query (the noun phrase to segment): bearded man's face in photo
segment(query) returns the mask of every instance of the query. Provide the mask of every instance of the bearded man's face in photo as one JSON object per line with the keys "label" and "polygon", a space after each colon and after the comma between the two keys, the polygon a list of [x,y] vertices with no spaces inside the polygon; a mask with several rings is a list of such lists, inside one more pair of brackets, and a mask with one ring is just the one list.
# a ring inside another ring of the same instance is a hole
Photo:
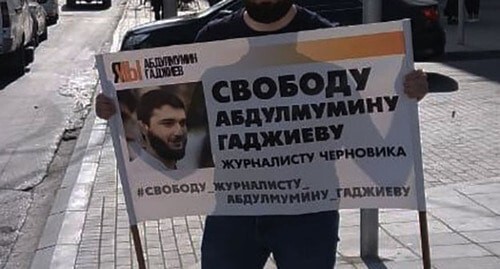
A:
{"label": "bearded man's face in photo", "polygon": [[277,21],[283,17],[289,10],[293,4],[293,0],[243,0],[244,5],[247,12],[250,17],[254,20],[261,23],[271,23]]}
{"label": "bearded man's face in photo", "polygon": [[146,136],[151,147],[156,153],[160,157],[166,160],[179,160],[184,157],[187,140],[186,113],[183,108],[175,108],[168,105],[165,105],[160,108],[153,110],[147,130]]}

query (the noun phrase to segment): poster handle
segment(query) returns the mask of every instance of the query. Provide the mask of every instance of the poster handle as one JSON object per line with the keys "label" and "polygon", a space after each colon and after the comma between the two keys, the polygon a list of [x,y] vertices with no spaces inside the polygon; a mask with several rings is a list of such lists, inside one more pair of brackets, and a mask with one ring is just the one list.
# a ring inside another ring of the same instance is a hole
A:
{"label": "poster handle", "polygon": [[431,269],[430,247],[429,240],[428,224],[427,219],[426,211],[419,211],[419,221],[421,240],[422,254],[423,268],[426,269]]}
{"label": "poster handle", "polygon": [[138,264],[139,269],[146,269],[146,266],[140,237],[137,225],[131,225],[130,228],[132,235]]}

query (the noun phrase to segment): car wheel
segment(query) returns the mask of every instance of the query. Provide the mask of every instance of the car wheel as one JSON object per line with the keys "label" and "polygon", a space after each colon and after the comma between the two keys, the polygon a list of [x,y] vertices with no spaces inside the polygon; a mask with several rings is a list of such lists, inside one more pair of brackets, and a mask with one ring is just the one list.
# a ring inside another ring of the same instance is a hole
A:
{"label": "car wheel", "polygon": [[33,36],[32,44],[31,45],[35,48],[36,46],[37,48],[40,42],[40,38],[39,36],[35,34],[34,38]]}
{"label": "car wheel", "polygon": [[17,76],[21,76],[25,74],[26,59],[25,54],[25,48],[23,47],[19,47],[12,55],[11,61],[13,64],[12,69],[12,73]]}
{"label": "car wheel", "polygon": [[25,65],[29,65],[28,64],[33,62],[35,57],[34,52],[35,48],[32,46],[27,46],[29,47],[25,47],[24,50]]}
{"label": "car wheel", "polygon": [[37,26],[34,26],[33,29],[33,36],[29,44],[30,46],[37,47],[39,44],[39,37],[37,33],[38,33],[38,29]]}
{"label": "car wheel", "polygon": [[76,0],[67,0],[66,3],[67,6],[71,8],[77,7],[76,6]]}
{"label": "car wheel", "polygon": [[58,15],[53,16],[47,17],[47,25],[50,25],[48,26],[56,24],[58,20]]}
{"label": "car wheel", "polygon": [[104,2],[102,2],[102,6],[105,10],[106,9],[111,7],[111,0],[101,0]]}
{"label": "car wheel", "polygon": [[44,41],[48,39],[48,32],[47,25],[44,30],[44,31],[40,37],[40,41]]}

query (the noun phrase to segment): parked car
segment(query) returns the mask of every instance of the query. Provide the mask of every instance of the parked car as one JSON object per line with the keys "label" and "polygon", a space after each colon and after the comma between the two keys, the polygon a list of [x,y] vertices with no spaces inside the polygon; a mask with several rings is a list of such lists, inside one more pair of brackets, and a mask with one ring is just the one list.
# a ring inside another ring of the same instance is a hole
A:
{"label": "parked car", "polygon": [[29,10],[28,0],[0,0],[0,65],[16,75],[23,75],[25,72],[25,66],[33,61],[34,55],[33,51],[34,49],[33,20]]}
{"label": "parked car", "polygon": [[46,23],[47,14],[43,7],[41,6],[36,2],[30,0],[29,5],[29,9],[33,20],[34,46],[38,46],[39,43],[43,41],[47,40],[48,36],[47,21]]}
{"label": "parked car", "polygon": [[440,15],[438,2],[434,0],[384,0],[382,8],[382,21],[389,21],[404,18],[411,18],[412,33],[413,41],[413,48],[416,60],[423,59],[434,56],[440,56],[444,54],[446,41],[446,34],[440,22]]}
{"label": "parked car", "polygon": [[58,0],[37,0],[37,1],[45,10],[47,14],[47,24],[50,25],[56,24],[59,18],[59,9]]}
{"label": "parked car", "polygon": [[[414,56],[417,60],[423,59],[444,54],[445,42],[446,44],[445,32],[440,22],[440,17],[438,1],[434,0],[383,0],[381,10],[381,21],[389,21],[407,18],[411,18],[412,33]],[[329,0],[296,0],[296,2],[332,21],[336,21],[343,25],[363,24],[363,0],[339,0],[335,1]],[[333,6],[332,2],[337,2]]]}
{"label": "parked car", "polygon": [[91,5],[96,4],[100,6],[105,9],[110,7],[111,5],[111,1],[113,0],[66,0],[66,5],[71,8],[74,8],[78,6],[79,5]]}
{"label": "parked car", "polygon": [[[122,42],[121,50],[130,50],[190,43],[194,41],[197,32],[211,20],[230,14],[240,9],[243,3],[239,0],[221,0],[209,8],[199,13],[149,23],[138,26],[127,31]],[[444,53],[445,33],[439,21],[438,3],[434,0],[383,0],[381,21],[399,20],[405,18],[411,18],[414,54],[416,59],[421,59],[431,56],[438,56]],[[362,0],[295,0],[298,4],[320,14],[329,20],[343,26],[361,24],[363,15],[363,5]]]}

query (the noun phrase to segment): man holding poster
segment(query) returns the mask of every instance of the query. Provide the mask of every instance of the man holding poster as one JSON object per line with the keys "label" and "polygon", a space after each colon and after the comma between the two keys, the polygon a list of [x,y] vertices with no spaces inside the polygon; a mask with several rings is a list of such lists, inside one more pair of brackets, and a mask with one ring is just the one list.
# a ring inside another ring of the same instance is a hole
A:
{"label": "man holding poster", "polygon": [[[303,269],[307,268],[322,269],[330,269],[334,266],[338,236],[339,215],[337,210],[314,210],[319,213],[292,215],[243,216],[207,216],[202,246],[202,269],[259,269],[263,267],[268,257],[272,253],[279,268],[288,269]],[[202,42],[294,32],[331,27],[330,23],[316,14],[293,4],[293,0],[243,0],[245,9],[216,21],[210,23],[199,32],[196,42]],[[406,75],[404,83],[404,90],[408,97],[420,100],[424,97],[428,90],[425,73],[419,70]],[[97,97],[96,112],[99,117],[107,119],[116,112],[112,101],[101,94]]]}

